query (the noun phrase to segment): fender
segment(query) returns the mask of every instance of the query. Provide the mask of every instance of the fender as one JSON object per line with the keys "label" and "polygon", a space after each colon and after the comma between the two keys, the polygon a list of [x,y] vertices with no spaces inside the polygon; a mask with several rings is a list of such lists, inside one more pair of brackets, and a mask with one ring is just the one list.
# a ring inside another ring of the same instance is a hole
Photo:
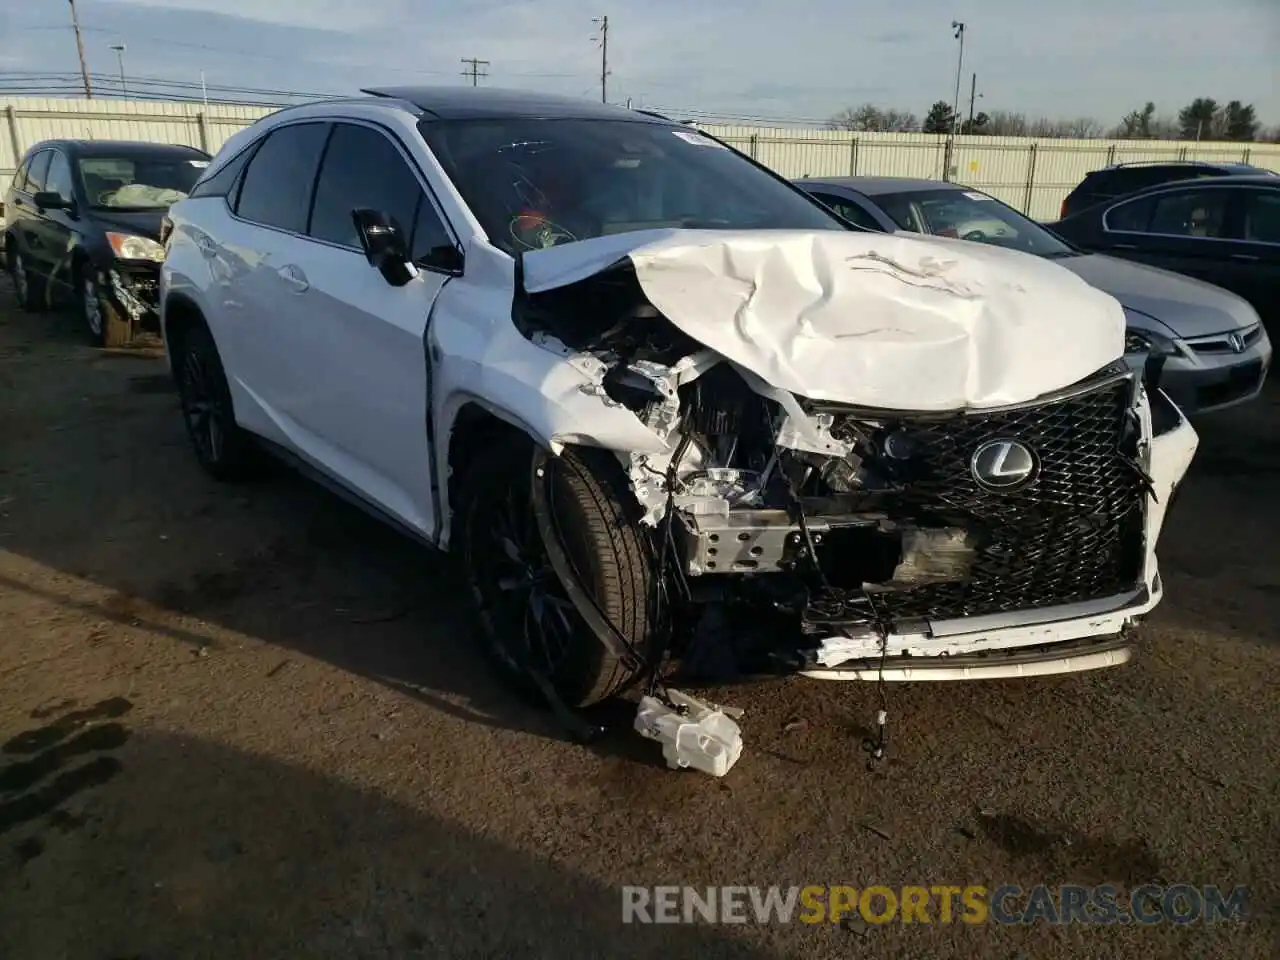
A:
{"label": "fender", "polygon": [[600,386],[600,376],[586,360],[576,363],[572,352],[530,342],[516,328],[511,318],[515,276],[513,259],[482,242],[472,242],[466,252],[466,272],[445,285],[435,303],[426,336],[431,403],[430,413],[437,488],[440,492],[438,545],[448,547],[451,520],[448,507],[450,441],[461,409],[473,403],[526,434],[538,446],[555,454],[571,443],[622,452],[668,453],[668,445],[630,410],[608,397]]}

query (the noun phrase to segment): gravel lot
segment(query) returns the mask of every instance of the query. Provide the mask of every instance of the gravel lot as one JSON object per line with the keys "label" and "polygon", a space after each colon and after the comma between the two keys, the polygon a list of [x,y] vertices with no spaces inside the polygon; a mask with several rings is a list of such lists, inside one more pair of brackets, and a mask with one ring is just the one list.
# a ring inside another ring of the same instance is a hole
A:
{"label": "gravel lot", "polygon": [[[91,350],[66,315],[19,315],[7,284],[0,289],[0,742],[0,958],[548,957],[1242,957],[1279,955],[1280,634],[1280,389],[1243,409],[1201,421],[1202,449],[1161,551],[1168,598],[1141,633],[1141,657],[1120,671],[1045,680],[890,688],[890,761],[875,773],[866,771],[859,741],[876,708],[871,687],[794,681],[727,689],[719,699],[744,707],[745,755],[725,781],[664,770],[657,749],[623,728],[589,749],[567,744],[547,718],[512,701],[482,669],[450,567],[285,470],[251,487],[220,487],[197,472],[160,359]],[[1089,884],[1107,881],[1250,885],[1253,906],[1246,922],[1175,927],[820,926],[622,926],[620,884]]]}

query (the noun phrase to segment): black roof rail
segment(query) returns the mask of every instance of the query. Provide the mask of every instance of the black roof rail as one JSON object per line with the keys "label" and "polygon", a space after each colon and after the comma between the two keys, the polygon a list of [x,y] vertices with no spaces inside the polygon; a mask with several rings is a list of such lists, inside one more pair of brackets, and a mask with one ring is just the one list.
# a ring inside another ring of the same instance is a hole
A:
{"label": "black roof rail", "polygon": [[[1187,160],[1176,159],[1172,160],[1148,160],[1128,161],[1111,165],[1113,169],[1119,168],[1154,165],[1162,165],[1175,166],[1179,165],[1192,166],[1207,166],[1214,165],[1214,161],[1198,160]],[[1237,162],[1235,161],[1222,161],[1225,162]]]}

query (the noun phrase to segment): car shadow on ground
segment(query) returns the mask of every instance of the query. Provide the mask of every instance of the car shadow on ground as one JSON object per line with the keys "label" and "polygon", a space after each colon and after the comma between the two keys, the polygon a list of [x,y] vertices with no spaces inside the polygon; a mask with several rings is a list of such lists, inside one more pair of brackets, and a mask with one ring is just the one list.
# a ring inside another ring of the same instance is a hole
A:
{"label": "car shadow on ground", "polygon": [[[766,958],[771,955],[707,926],[623,925],[621,892],[382,797],[373,783],[361,789],[306,770],[202,740],[131,729],[130,703],[116,698],[101,704],[67,703],[32,713],[28,729],[6,741],[0,763],[0,887],[0,923],[7,956],[155,960],[172,957],[542,957],[582,956]],[[289,895],[245,895],[285,888]],[[202,784],[199,798],[189,794],[193,781]]]}
{"label": "car shadow on ground", "polygon": [[[107,596],[75,600],[59,587],[0,572],[0,586],[55,598],[109,624],[146,626],[196,649],[217,645],[199,625],[202,621],[280,647],[282,669],[291,655],[318,658],[470,722],[562,740],[566,735],[550,715],[513,697],[485,668],[465,600],[465,591],[449,558],[421,548],[285,468],[273,469],[259,483],[223,486],[202,476],[189,450],[163,364],[155,359],[107,356],[76,344],[72,316],[17,317],[2,346],[23,351],[0,369],[12,399],[0,413],[0,504],[8,497],[0,548],[107,589]],[[1169,593],[1179,597],[1185,580],[1199,577],[1205,584],[1186,595],[1212,617],[1218,583],[1242,563],[1257,564],[1260,558],[1232,554],[1231,531],[1211,521],[1226,507],[1252,511],[1250,522],[1276,525],[1280,450],[1274,429],[1280,410],[1280,393],[1272,384],[1258,402],[1200,420],[1201,450],[1161,551]],[[592,749],[645,764],[660,763],[655,749],[630,733],[631,707],[614,704],[599,716],[610,730]],[[1258,582],[1251,603],[1273,603],[1278,584]]]}

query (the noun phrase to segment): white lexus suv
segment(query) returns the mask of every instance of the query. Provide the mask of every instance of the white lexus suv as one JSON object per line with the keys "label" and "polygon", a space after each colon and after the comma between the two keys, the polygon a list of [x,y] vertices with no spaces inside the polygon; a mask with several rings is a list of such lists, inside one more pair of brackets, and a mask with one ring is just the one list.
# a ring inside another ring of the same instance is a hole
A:
{"label": "white lexus suv", "polygon": [[817,678],[906,680],[1050,674],[1120,664],[1131,656],[1129,629],[1161,599],[1155,548],[1169,502],[1196,450],[1196,433],[1144,372],[1125,366],[1122,306],[1057,265],[1032,256],[948,239],[858,232],[773,173],[712,137],[657,116],[588,102],[490,90],[397,88],[281,110],[233,136],[167,223],[160,299],[166,348],[196,456],[214,478],[245,478],[264,451],[283,457],[416,538],[457,555],[469,581],[484,647],[501,671],[572,707],[595,703],[660,670],[710,680],[787,671]]}

